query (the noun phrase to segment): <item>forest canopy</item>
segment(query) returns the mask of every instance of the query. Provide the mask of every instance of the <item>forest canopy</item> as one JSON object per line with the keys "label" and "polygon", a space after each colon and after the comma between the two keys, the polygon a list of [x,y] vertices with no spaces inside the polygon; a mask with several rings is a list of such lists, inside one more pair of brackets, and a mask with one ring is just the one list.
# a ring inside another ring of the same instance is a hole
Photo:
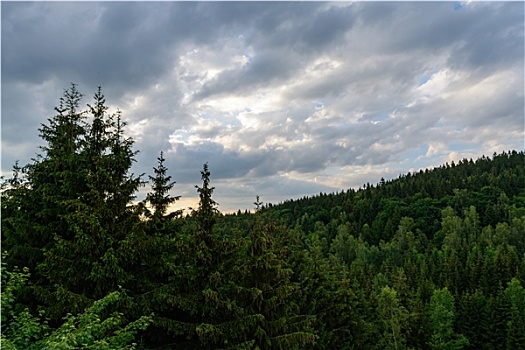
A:
{"label": "forest canopy", "polygon": [[[212,170],[204,160],[197,191],[200,204],[186,215],[177,206],[176,184],[165,164],[164,154],[160,152],[150,175],[135,175],[130,171],[137,153],[121,112],[110,114],[100,87],[85,108],[76,85],[72,84],[60,100],[54,114],[39,130],[44,145],[29,165],[14,164],[12,177],[3,180],[1,195],[2,261],[2,348],[18,349],[340,349],[525,349],[525,152],[510,151],[444,165],[359,188],[267,205],[255,194],[254,211],[223,215],[213,197]],[[150,189],[143,201],[136,198],[141,185]]]}

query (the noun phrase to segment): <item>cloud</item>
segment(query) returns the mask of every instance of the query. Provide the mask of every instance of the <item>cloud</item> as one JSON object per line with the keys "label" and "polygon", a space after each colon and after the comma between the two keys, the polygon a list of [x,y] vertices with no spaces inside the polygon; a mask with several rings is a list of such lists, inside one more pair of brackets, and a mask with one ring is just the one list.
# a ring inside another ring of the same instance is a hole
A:
{"label": "cloud", "polygon": [[73,3],[51,2],[6,2],[2,6],[2,173],[6,172],[17,158],[26,163],[38,150],[38,127],[50,117],[64,88],[76,81],[88,104],[97,86],[101,85],[113,112],[119,107],[128,123],[127,131],[135,140],[138,153],[134,173],[150,173],[160,151],[164,151],[168,168],[187,204],[196,196],[193,186],[199,183],[202,164],[208,160],[223,211],[251,207],[255,194],[261,194],[265,202],[342,189],[396,176],[409,170],[436,166],[449,159],[523,148],[524,114],[524,17],[522,3],[467,2],[457,6],[453,3],[369,2],[95,2]]}

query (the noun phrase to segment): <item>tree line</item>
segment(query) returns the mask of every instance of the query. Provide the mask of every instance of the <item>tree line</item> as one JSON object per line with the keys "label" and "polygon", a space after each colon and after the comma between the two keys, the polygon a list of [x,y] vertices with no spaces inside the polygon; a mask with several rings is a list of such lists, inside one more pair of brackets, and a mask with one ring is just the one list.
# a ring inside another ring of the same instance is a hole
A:
{"label": "tree line", "polygon": [[[169,175],[162,152],[147,183],[144,174],[136,175],[130,171],[137,155],[120,112],[111,113],[100,88],[95,92],[92,104],[81,107],[82,95],[73,83],[60,100],[56,112],[38,131],[45,144],[29,165],[14,164],[12,176],[2,184],[2,347],[9,349],[458,349],[525,349],[525,153],[514,151],[438,167],[361,188],[265,205],[256,197],[254,213],[221,214],[213,197],[211,171],[205,162],[201,174],[201,185],[196,186],[200,204],[188,214],[172,209],[180,197],[172,194],[176,182]],[[135,200],[138,189],[149,184],[150,190],[143,201]]]}

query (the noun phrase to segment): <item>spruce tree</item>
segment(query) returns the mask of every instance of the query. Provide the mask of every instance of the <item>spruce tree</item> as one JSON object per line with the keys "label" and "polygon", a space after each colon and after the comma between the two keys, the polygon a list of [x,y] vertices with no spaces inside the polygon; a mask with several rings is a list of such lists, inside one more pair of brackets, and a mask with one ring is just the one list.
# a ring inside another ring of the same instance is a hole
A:
{"label": "spruce tree", "polygon": [[120,112],[108,116],[104,97],[99,89],[94,97],[94,105],[89,107],[93,120],[82,143],[82,147],[77,164],[77,172],[83,175],[84,188],[77,188],[76,197],[68,202],[68,207],[72,209],[64,216],[70,235],[55,237],[57,244],[46,251],[46,258],[41,266],[42,270],[54,285],[59,286],[55,296],[53,308],[59,310],[67,310],[69,305],[84,307],[93,300],[98,299],[126,284],[132,278],[128,266],[134,262],[135,251],[128,248],[136,246],[137,241],[132,239],[133,230],[138,218],[132,203],[135,193],[142,182],[140,178],[128,173],[132,164],[135,153],[132,148],[134,142],[129,138],[125,138]]}
{"label": "spruce tree", "polygon": [[[315,349],[358,349],[364,346],[362,342],[365,338],[363,330],[362,308],[357,299],[349,270],[342,256],[348,257],[348,252],[341,254],[344,250],[340,249],[343,243],[348,243],[346,225],[341,225],[338,234],[340,246],[336,249],[332,247],[331,251],[336,253],[325,257],[322,240],[317,234],[312,234],[304,238],[304,247],[298,244],[294,246],[287,242],[295,261],[293,266],[296,277],[300,284],[301,298],[300,304],[302,313],[311,317],[312,327],[317,338],[315,342]],[[353,261],[356,255],[355,245],[347,249],[352,251]],[[354,237],[350,235],[350,242],[355,244]]]}
{"label": "spruce tree", "polygon": [[154,322],[145,335],[145,339],[152,347],[174,341],[158,323],[173,309],[165,302],[173,295],[178,295],[180,280],[172,279],[172,273],[181,260],[179,249],[181,238],[182,210],[175,210],[168,213],[169,205],[177,201],[181,196],[172,196],[170,193],[175,183],[168,174],[168,170],[164,163],[165,159],[162,152],[158,158],[158,166],[153,168],[155,176],[149,176],[151,183],[151,189],[144,200],[139,204],[138,209],[141,215],[141,221],[133,228],[136,244],[130,250],[136,252],[136,262],[131,268],[133,278],[127,287],[133,298],[132,303],[128,305],[130,313],[136,317],[153,312],[156,316]]}
{"label": "spruce tree", "polygon": [[176,182],[171,180],[172,177],[167,174],[168,169],[164,166],[165,159],[162,151],[158,158],[158,166],[153,168],[154,170],[155,176],[149,176],[149,178],[152,183],[152,191],[146,195],[146,201],[151,206],[153,213],[149,211],[147,212],[147,216],[164,221],[178,216],[182,214],[182,210],[175,211],[168,214],[167,213],[169,206],[181,198],[178,196],[171,196],[169,192],[173,187]]}
{"label": "spruce tree", "polygon": [[[53,249],[64,239],[72,239],[74,232],[66,218],[77,210],[73,204],[77,200],[80,193],[85,192],[84,169],[80,165],[82,157],[82,145],[87,133],[86,117],[84,112],[79,109],[82,96],[74,83],[64,94],[55,110],[58,114],[48,119],[48,124],[43,124],[39,130],[41,138],[46,144],[40,147],[42,153],[37,155],[33,162],[21,168],[15,167],[14,177],[9,182],[10,189],[5,194],[9,198],[5,204],[11,215],[6,218],[2,217],[3,227],[7,231],[2,232],[4,245],[11,252],[7,262],[11,265],[27,266],[33,273],[30,279],[31,283],[26,286],[21,300],[29,305],[35,306],[41,303],[52,305],[55,281],[48,276],[43,266],[47,252]],[[61,270],[74,269],[71,265],[63,264]]]}
{"label": "spruce tree", "polygon": [[490,348],[489,343],[487,340],[487,330],[485,327],[491,323],[491,320],[487,318],[487,310],[488,306],[486,298],[482,293],[480,289],[476,289],[474,293],[465,293],[461,296],[459,305],[457,311],[458,311],[457,324],[458,333],[462,334],[470,341],[466,348],[471,349],[481,349]]}
{"label": "spruce tree", "polygon": [[[123,123],[119,114],[108,115],[104,97],[100,89],[96,92],[93,105],[86,112],[80,109],[81,95],[74,84],[65,92],[56,110],[58,114],[40,129],[41,137],[46,143],[41,154],[23,169],[27,184],[17,184],[18,193],[24,193],[23,197],[13,195],[9,202],[15,204],[18,197],[22,201],[18,204],[23,210],[9,218],[11,228],[5,233],[12,256],[11,261],[26,260],[34,276],[25,290],[28,304],[45,306],[50,317],[56,321],[69,312],[74,314],[82,311],[94,301],[123,286],[132,278],[129,266],[134,263],[140,240],[134,239],[133,229],[138,221],[138,216],[132,201],[143,180],[129,173],[135,153],[132,140],[124,137]],[[90,114],[93,120],[90,125],[86,120]],[[135,251],[128,249],[134,247]]]}
{"label": "spruce tree", "polygon": [[158,312],[154,322],[158,329],[164,329],[171,338],[163,339],[164,343],[169,342],[171,348],[192,349],[203,349],[226,348],[245,343],[245,336],[246,323],[251,323],[255,321],[243,318],[243,313],[235,298],[236,282],[236,267],[240,262],[238,255],[238,243],[235,237],[220,232],[215,228],[215,224],[221,215],[217,208],[217,203],[212,197],[214,188],[210,184],[210,172],[206,163],[201,172],[202,187],[196,186],[200,199],[198,208],[193,210],[190,216],[186,217],[179,236],[174,237],[177,253],[169,265],[168,283],[162,287],[163,293],[159,294],[159,302],[164,303],[164,308]]}
{"label": "spruce tree", "polygon": [[245,249],[242,255],[243,267],[239,272],[242,276],[240,294],[245,315],[253,317],[257,320],[256,324],[248,328],[247,339],[252,340],[254,349],[302,349],[314,342],[315,336],[310,326],[312,317],[301,313],[298,297],[300,294],[299,283],[292,281],[293,271],[288,261],[291,252],[285,247],[286,232],[272,223],[266,223],[260,213],[262,203],[257,195],[255,222],[246,239]]}

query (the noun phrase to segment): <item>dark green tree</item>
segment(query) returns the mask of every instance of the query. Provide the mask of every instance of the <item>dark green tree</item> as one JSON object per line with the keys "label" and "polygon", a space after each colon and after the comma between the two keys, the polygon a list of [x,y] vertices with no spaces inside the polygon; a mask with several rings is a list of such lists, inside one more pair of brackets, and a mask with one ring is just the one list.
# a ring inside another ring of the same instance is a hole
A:
{"label": "dark green tree", "polygon": [[487,323],[480,325],[481,336],[485,341],[485,348],[490,349],[505,349],[507,336],[508,325],[507,323],[509,319],[509,304],[504,292],[503,288],[499,287],[494,289],[498,290],[496,294],[490,296],[487,300],[487,317],[485,321]]}
{"label": "dark green tree", "polygon": [[177,254],[169,265],[168,282],[158,300],[164,303],[164,309],[159,312],[155,320],[156,327],[164,330],[171,336],[170,348],[199,349],[225,348],[240,344],[249,344],[246,334],[249,325],[255,324],[255,318],[247,318],[237,301],[236,294],[238,277],[236,272],[241,264],[237,239],[234,235],[224,234],[214,227],[221,215],[217,208],[217,203],[212,197],[214,188],[210,184],[210,172],[206,163],[201,172],[202,187],[196,186],[200,199],[198,208],[193,210],[191,216],[187,216],[179,237],[175,237]]}
{"label": "dark green tree", "polygon": [[[3,233],[12,256],[7,260],[11,265],[26,260],[33,274],[20,300],[32,306],[43,305],[53,321],[58,321],[68,312],[74,314],[81,312],[93,302],[118,289],[132,279],[130,266],[137,262],[135,253],[140,249],[140,242],[133,230],[139,219],[133,200],[142,180],[129,173],[136,152],[132,150],[133,140],[125,137],[120,114],[108,115],[104,97],[100,89],[96,92],[93,105],[86,112],[80,109],[81,95],[74,84],[64,94],[56,110],[58,114],[40,129],[41,137],[46,143],[41,154],[22,170],[26,180],[22,183],[13,179],[6,204],[18,206],[23,211],[8,209],[14,214],[6,220],[7,231]],[[89,115],[93,118],[90,124],[86,123]]]}
{"label": "dark green tree", "polygon": [[485,327],[491,324],[491,320],[487,319],[488,315],[487,310],[488,306],[486,298],[479,288],[472,293],[468,292],[463,294],[460,299],[457,311],[458,316],[456,321],[457,325],[458,333],[462,334],[469,340],[469,344],[464,347],[468,349],[490,349],[487,337],[487,330]]}
{"label": "dark green tree", "polygon": [[137,317],[143,314],[153,312],[156,316],[153,323],[144,336],[147,342],[152,346],[169,343],[175,341],[167,333],[165,328],[159,325],[160,320],[173,310],[167,301],[173,295],[178,295],[178,285],[182,282],[172,278],[173,272],[181,261],[179,248],[182,237],[181,229],[182,225],[182,210],[170,210],[170,205],[177,201],[181,196],[172,196],[170,193],[175,183],[168,174],[168,170],[164,164],[165,159],[162,152],[158,158],[158,166],[153,168],[155,176],[149,176],[151,183],[151,190],[146,196],[145,200],[139,203],[138,209],[141,214],[141,220],[133,229],[135,240],[140,240],[130,250],[136,258],[136,262],[131,268],[133,278],[127,286],[128,290],[132,297],[132,302],[128,307],[129,313]]}
{"label": "dark green tree", "polygon": [[82,176],[83,186],[76,187],[75,196],[59,203],[66,207],[66,212],[60,216],[66,223],[64,230],[60,233],[54,232],[55,244],[45,250],[45,258],[39,269],[47,278],[51,286],[56,286],[56,290],[45,302],[51,306],[53,317],[74,306],[70,312],[79,312],[93,301],[101,298],[110,292],[118,290],[119,286],[125,286],[133,277],[130,273],[130,265],[136,262],[140,241],[134,237],[134,228],[138,221],[138,214],[132,201],[143,180],[128,173],[134,160],[133,140],[125,137],[120,112],[108,116],[104,97],[99,89],[94,97],[94,105],[89,107],[92,117],[92,121],[82,142],[75,165],[77,173]]}
{"label": "dark green tree", "polygon": [[254,343],[250,345],[255,349],[303,349],[314,341],[315,337],[309,325],[311,317],[301,314],[298,300],[300,283],[292,281],[293,271],[288,261],[290,254],[284,243],[286,239],[286,231],[270,222],[265,222],[260,213],[261,203],[257,195],[256,205],[255,222],[246,239],[245,249],[242,254],[243,264],[240,271],[242,276],[241,285],[241,304],[248,319],[254,318],[257,322],[254,326],[248,328],[246,339]]}
{"label": "dark green tree", "polygon": [[[52,298],[52,291],[55,281],[51,281],[42,267],[46,252],[54,248],[60,239],[70,239],[75,235],[66,218],[75,210],[71,204],[87,189],[84,170],[81,165],[83,141],[88,133],[85,121],[85,112],[79,110],[82,96],[74,83],[64,94],[55,110],[57,114],[48,120],[48,124],[43,124],[39,130],[45,145],[40,147],[42,153],[37,155],[33,162],[21,168],[15,165],[13,178],[8,181],[8,188],[2,195],[3,208],[7,217],[2,216],[2,240],[5,249],[11,251],[7,261],[9,265],[27,266],[33,273],[21,296],[20,300],[35,308],[36,305]],[[71,267],[63,265],[64,270]]]}
{"label": "dark green tree", "polygon": [[169,194],[176,182],[170,180],[173,178],[167,174],[168,169],[164,166],[165,159],[162,151],[158,158],[158,166],[153,168],[154,170],[155,176],[149,176],[149,178],[152,183],[152,191],[147,194],[146,199],[153,211],[152,214],[148,209],[147,214],[147,217],[162,221],[168,220],[181,215],[183,210],[172,211],[169,215],[168,212],[169,206],[179,200],[181,196],[173,196]]}
{"label": "dark green tree", "polygon": [[[215,200],[212,199],[212,195],[215,188],[210,186],[210,178],[211,174],[207,163],[205,163],[201,172],[202,186],[203,187],[195,186],[200,197],[198,208],[192,212],[193,217],[195,218],[198,226],[198,234],[205,238],[207,236],[211,236],[213,228],[217,220],[219,212],[217,208],[218,204]],[[209,258],[205,256],[204,260],[209,260]]]}
{"label": "dark green tree", "polygon": [[9,271],[2,261],[2,288],[1,297],[2,333],[0,339],[0,347],[7,350],[70,349],[74,348],[107,350],[116,349],[135,349],[138,344],[134,342],[137,331],[146,329],[151,321],[151,317],[144,316],[133,322],[126,324],[122,314],[115,312],[109,315],[105,315],[105,311],[112,305],[122,299],[122,294],[114,291],[96,302],[79,315],[67,315],[64,322],[56,330],[51,329],[46,319],[44,319],[45,314],[41,311],[38,316],[33,316],[28,308],[21,310],[16,307],[16,292],[23,287],[30,275],[26,267],[21,271]]}

